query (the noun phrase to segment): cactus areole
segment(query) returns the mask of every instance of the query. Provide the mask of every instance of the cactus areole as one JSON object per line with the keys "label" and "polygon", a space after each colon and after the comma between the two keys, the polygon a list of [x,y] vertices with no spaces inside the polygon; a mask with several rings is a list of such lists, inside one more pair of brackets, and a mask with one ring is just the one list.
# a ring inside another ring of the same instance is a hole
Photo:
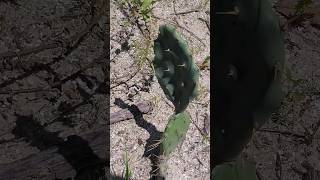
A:
{"label": "cactus areole", "polygon": [[213,159],[214,166],[227,161],[233,161],[241,152],[250,139],[254,128],[258,128],[266,122],[274,111],[279,107],[283,97],[280,80],[282,72],[284,60],[284,50],[283,37],[279,26],[279,22],[274,13],[269,0],[222,0],[215,3],[213,20],[215,24],[214,30],[213,51],[213,93],[213,113],[214,119],[212,123],[214,128],[213,137]]}
{"label": "cactus areole", "polygon": [[189,103],[192,99],[196,97],[197,93],[197,89],[199,76],[199,71],[197,67],[193,62],[192,57],[188,51],[187,47],[187,43],[182,39],[173,26],[169,25],[163,25],[159,27],[160,32],[157,38],[154,42],[154,54],[155,54],[153,63],[155,70],[155,74],[161,87],[163,90],[166,96],[174,105],[176,114],[177,113],[183,112],[187,107]]}

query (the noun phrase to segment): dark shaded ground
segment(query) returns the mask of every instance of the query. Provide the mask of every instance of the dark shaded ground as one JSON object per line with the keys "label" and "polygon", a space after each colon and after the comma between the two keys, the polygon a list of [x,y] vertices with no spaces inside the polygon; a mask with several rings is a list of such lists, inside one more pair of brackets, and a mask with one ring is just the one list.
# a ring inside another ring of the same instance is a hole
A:
{"label": "dark shaded ground", "polygon": [[320,53],[319,49],[320,45],[320,32],[319,28],[320,20],[320,5],[318,1],[314,1],[312,5],[305,9],[304,13],[300,17],[294,16],[296,0],[280,0],[274,6],[280,18],[281,23],[284,27],[285,53],[286,53],[284,78],[283,85],[286,95],[280,108],[262,128],[255,133],[250,143],[243,154],[247,155],[256,162],[257,172],[259,180],[316,180],[320,179],[320,147],[320,135],[319,131],[320,125],[319,117],[320,113],[320,100],[319,96],[320,88],[319,79],[320,73],[319,69],[320,65]]}
{"label": "dark shaded ground", "polygon": [[[19,0],[17,1],[0,1],[0,133],[0,165],[9,164],[19,161],[27,157],[35,156],[54,148],[58,148],[55,154],[62,155],[67,162],[74,168],[75,179],[95,179],[102,178],[105,174],[104,169],[107,164],[105,154],[99,157],[89,144],[81,135],[87,132],[93,132],[98,128],[105,125],[108,115],[108,80],[109,74],[108,69],[107,36],[107,18],[106,14],[108,9],[106,1],[101,0],[59,1]],[[45,179],[58,177],[65,179],[63,175],[48,171],[21,179],[28,179],[32,178]],[[105,153],[110,148],[105,146]],[[106,139],[104,144],[108,144]],[[6,179],[2,175],[1,179]]]}

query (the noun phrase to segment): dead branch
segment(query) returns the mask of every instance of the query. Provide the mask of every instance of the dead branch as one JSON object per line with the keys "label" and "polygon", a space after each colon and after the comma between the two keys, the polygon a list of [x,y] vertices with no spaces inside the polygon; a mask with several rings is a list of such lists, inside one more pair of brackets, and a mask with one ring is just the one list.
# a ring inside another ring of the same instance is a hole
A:
{"label": "dead branch", "polygon": [[182,12],[177,12],[173,14],[170,15],[184,15],[192,13],[199,12],[202,10],[200,9],[193,9],[195,10],[190,10]]}

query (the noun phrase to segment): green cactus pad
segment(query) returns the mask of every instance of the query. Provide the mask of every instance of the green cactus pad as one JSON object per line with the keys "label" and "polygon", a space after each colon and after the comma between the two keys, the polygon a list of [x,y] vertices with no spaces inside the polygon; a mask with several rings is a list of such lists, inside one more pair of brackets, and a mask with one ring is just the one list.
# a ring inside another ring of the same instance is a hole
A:
{"label": "green cactus pad", "polygon": [[169,119],[169,121],[162,136],[161,143],[160,147],[163,154],[164,155],[166,156],[173,152],[176,147],[181,143],[185,137],[186,134],[191,121],[191,119],[190,115],[186,112],[183,112],[178,114],[172,115]]}
{"label": "green cactus pad", "polygon": [[187,43],[182,39],[173,26],[168,25],[164,25],[159,28],[160,33],[158,37],[154,42],[154,52],[155,56],[154,59],[153,64],[155,68],[155,74],[161,87],[163,90],[167,98],[174,104],[176,113],[180,113],[186,109],[190,101],[192,101],[198,93],[198,88],[199,70],[193,61],[192,57],[188,51],[187,47]]}

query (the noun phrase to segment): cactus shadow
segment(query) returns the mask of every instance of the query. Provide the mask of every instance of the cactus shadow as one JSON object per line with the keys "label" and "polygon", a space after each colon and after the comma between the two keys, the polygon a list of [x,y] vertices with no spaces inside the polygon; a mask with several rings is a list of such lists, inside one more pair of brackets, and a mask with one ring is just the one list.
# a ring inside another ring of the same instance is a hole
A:
{"label": "cactus shadow", "polygon": [[[154,144],[161,138],[162,132],[158,131],[156,127],[152,124],[148,122],[143,118],[143,114],[142,113],[136,105],[129,105],[119,98],[115,98],[115,105],[119,106],[120,108],[127,109],[133,114],[135,122],[139,127],[143,128],[148,132],[150,136],[149,137],[146,141],[147,142],[145,148],[144,152],[143,157],[148,157],[151,161],[152,170],[150,171],[151,179],[159,179],[155,174],[157,171],[158,160],[157,156],[161,155],[160,154],[160,147],[158,146],[153,149],[149,148]],[[161,179],[163,179],[164,178],[160,178]]]}

